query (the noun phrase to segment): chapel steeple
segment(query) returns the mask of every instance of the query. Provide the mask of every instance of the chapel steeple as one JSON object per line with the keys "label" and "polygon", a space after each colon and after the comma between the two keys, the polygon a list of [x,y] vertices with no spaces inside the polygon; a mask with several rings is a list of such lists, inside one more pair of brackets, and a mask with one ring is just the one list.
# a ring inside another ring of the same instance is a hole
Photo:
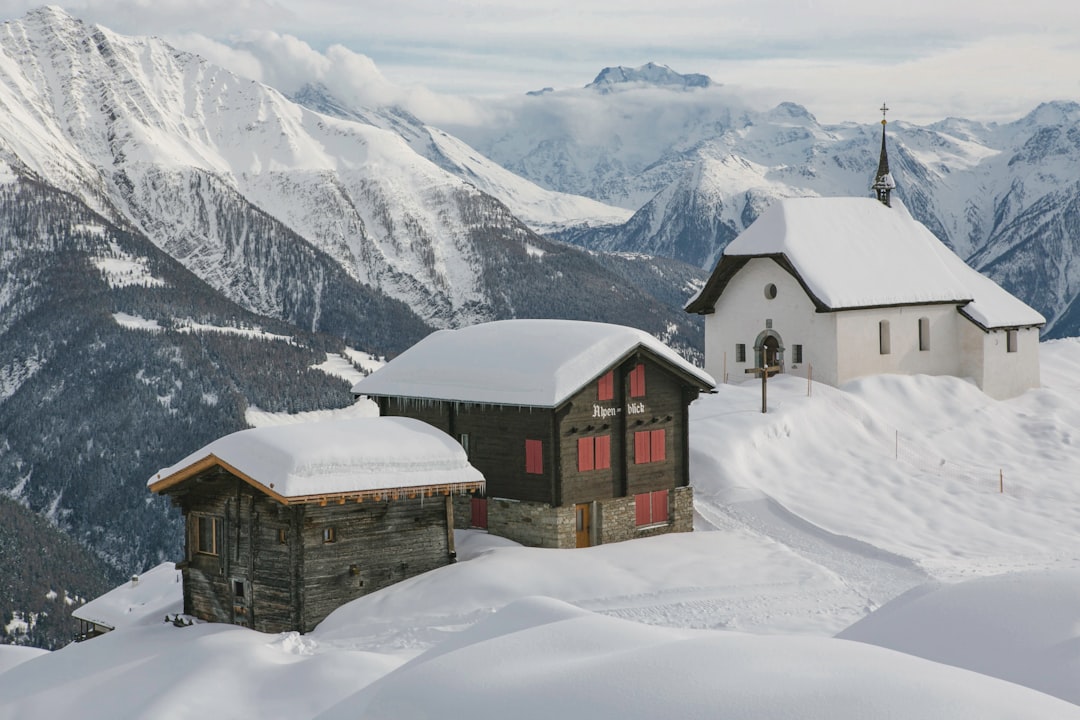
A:
{"label": "chapel steeple", "polygon": [[895,182],[892,177],[889,168],[886,146],[885,127],[887,123],[885,115],[889,109],[883,102],[881,109],[883,116],[881,123],[882,127],[882,136],[879,163],[874,182],[871,187],[879,201],[888,207],[891,207],[890,197],[891,191],[895,186]]}

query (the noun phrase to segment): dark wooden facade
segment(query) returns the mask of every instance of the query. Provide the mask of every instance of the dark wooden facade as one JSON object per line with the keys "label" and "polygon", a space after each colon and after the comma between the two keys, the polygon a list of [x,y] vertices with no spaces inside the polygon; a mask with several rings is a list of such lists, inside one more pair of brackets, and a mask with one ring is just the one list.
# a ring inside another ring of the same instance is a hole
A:
{"label": "dark wooden facade", "polygon": [[450,496],[428,490],[394,492],[383,497],[338,497],[292,504],[283,503],[219,466],[212,466],[167,490],[184,514],[186,531],[185,561],[177,565],[183,570],[184,613],[209,621],[239,624],[264,632],[310,631],[333,610],[352,599],[454,561],[452,502]]}
{"label": "dark wooden facade", "polygon": [[[492,530],[529,545],[561,547],[596,544],[612,537],[623,539],[635,536],[633,529],[598,533],[606,501],[689,487],[688,406],[708,386],[643,347],[628,356],[617,359],[572,396],[553,408],[471,403],[396,396],[375,397],[384,416],[405,416],[423,420],[459,440],[466,448],[470,463],[485,476],[487,498],[522,502],[537,509],[568,510],[568,522],[578,526],[573,534],[557,530],[560,521],[529,514],[528,508],[514,507],[515,519],[499,524],[498,512],[507,504],[488,505]],[[653,531],[690,530],[692,511],[676,505],[673,492],[669,493],[667,518],[657,523],[636,523]],[[663,459],[642,461],[643,433],[650,451],[656,451]],[[458,527],[469,527],[466,505],[458,504]],[[530,441],[539,441],[539,468],[527,449]],[[688,517],[676,517],[676,509]]]}

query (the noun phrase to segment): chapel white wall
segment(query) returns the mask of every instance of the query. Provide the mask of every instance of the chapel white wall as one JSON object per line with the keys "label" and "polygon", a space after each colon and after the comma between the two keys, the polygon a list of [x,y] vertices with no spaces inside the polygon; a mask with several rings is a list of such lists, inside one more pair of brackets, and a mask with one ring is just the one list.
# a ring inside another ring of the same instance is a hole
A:
{"label": "chapel white wall", "polygon": [[974,331],[969,330],[980,342],[981,377],[976,377],[976,382],[986,394],[996,399],[1007,399],[1021,394],[1029,389],[1039,387],[1041,382],[1039,360],[1039,328],[1023,328],[1017,330],[1017,352],[1008,353],[1007,330],[1001,329],[985,332],[972,323],[967,322]]}
{"label": "chapel white wall", "polygon": [[[770,258],[753,258],[730,281],[716,303],[714,313],[705,316],[705,370],[720,382],[725,382],[725,368],[728,382],[741,382],[750,377],[744,370],[754,367],[754,345],[759,335],[766,330],[767,320],[772,320],[772,328],[780,337],[785,348],[784,371],[804,378],[812,363],[813,379],[830,384],[836,385],[837,346],[835,313],[818,313],[813,303],[795,278]],[[746,362],[736,362],[736,346],[739,342],[746,345]],[[803,363],[793,363],[793,349],[796,344],[803,345]],[[776,298],[766,299],[765,289],[768,284],[777,285]]]}
{"label": "chapel white wall", "polygon": [[[837,311],[837,343],[839,348],[837,373],[837,384],[868,375],[886,373],[943,375],[963,375],[963,357],[961,349],[960,322],[968,323],[957,311],[955,304],[941,305],[923,305]],[[919,333],[919,320],[925,317],[929,320],[930,341],[928,350],[920,350]],[[881,354],[879,329],[882,320],[889,323],[890,353]]]}

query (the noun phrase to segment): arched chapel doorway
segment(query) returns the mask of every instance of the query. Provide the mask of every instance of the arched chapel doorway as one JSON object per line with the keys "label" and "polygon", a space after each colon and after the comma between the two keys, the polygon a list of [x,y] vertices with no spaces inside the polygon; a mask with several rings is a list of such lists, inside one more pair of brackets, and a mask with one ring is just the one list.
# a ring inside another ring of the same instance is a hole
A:
{"label": "arched chapel doorway", "polygon": [[754,346],[756,367],[779,367],[779,370],[775,370],[769,373],[769,377],[784,370],[784,348],[782,339],[775,330],[767,329],[758,336]]}

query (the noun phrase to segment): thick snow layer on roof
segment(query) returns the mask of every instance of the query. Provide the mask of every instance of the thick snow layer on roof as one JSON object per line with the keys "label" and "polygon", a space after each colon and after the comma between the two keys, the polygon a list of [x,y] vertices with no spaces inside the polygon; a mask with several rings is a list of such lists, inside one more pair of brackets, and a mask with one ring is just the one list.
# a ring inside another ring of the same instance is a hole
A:
{"label": "thick snow layer on roof", "polygon": [[353,387],[356,394],[398,396],[508,405],[554,407],[571,396],[621,358],[641,346],[700,381],[703,387],[711,388],[716,384],[708,374],[686,361],[674,351],[646,332],[618,325],[567,320],[525,319],[492,322],[459,329],[435,332]]}
{"label": "thick snow layer on roof", "polygon": [[212,455],[273,492],[287,498],[435,485],[483,482],[483,476],[469,464],[461,446],[443,432],[423,422],[407,418],[376,418],[364,417],[248,429],[218,439],[149,479],[148,484],[152,486]]}
{"label": "thick snow layer on roof", "polygon": [[784,198],[773,205],[725,249],[725,256],[785,255],[811,291],[825,305],[833,309],[902,304],[973,301],[967,308],[971,316],[984,326],[1035,325],[1045,322],[1041,315],[969,267],[937,239],[926,227],[914,219],[898,199],[889,208],[872,198]]}
{"label": "thick snow layer on roof", "polygon": [[172,562],[165,562],[147,571],[134,579],[75,609],[72,614],[76,618],[107,626],[114,629],[139,624],[160,623],[166,614],[183,612],[183,597],[181,573]]}

